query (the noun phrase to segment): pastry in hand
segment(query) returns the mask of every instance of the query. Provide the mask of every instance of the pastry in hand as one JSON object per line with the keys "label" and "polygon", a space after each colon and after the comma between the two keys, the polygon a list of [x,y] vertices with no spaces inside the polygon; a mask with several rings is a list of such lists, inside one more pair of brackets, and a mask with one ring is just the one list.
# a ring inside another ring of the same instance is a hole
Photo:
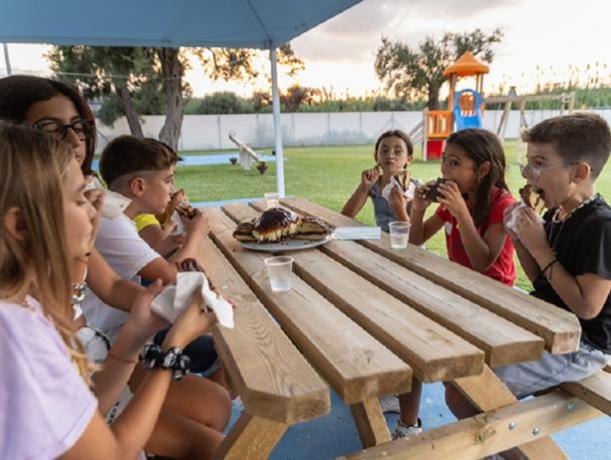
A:
{"label": "pastry in hand", "polygon": [[429,201],[434,202],[438,202],[438,200],[441,195],[438,189],[439,185],[440,185],[448,181],[442,178],[437,178],[434,184],[429,185],[427,190],[424,194],[423,198]]}
{"label": "pastry in hand", "polygon": [[158,221],[162,225],[169,223],[175,210],[184,197],[184,190],[180,189],[170,196],[171,198],[164,211],[162,214],[156,216]]}
{"label": "pastry in hand", "polygon": [[537,213],[537,214],[541,214],[545,207],[545,204],[542,195],[542,190],[539,190],[529,184],[527,184],[519,190],[520,196],[523,202]]}

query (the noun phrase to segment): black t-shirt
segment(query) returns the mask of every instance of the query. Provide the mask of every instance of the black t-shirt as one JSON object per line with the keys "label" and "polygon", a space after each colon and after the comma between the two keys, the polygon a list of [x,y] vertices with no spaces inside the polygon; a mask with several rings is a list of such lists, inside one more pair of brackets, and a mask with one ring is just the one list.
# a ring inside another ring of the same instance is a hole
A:
{"label": "black t-shirt", "polygon": [[[554,249],[558,260],[567,272],[574,276],[592,273],[607,279],[611,279],[611,208],[599,194],[594,200],[575,211],[573,215],[563,222],[553,223],[552,218],[556,209],[549,210],[544,216],[545,229],[550,246]],[[602,309],[598,316],[590,320],[579,319],[583,330],[582,340],[611,355],[611,295],[608,296]],[[535,289],[531,294],[536,297],[568,310],[570,310],[556,293],[545,276],[541,275],[533,284]]]}

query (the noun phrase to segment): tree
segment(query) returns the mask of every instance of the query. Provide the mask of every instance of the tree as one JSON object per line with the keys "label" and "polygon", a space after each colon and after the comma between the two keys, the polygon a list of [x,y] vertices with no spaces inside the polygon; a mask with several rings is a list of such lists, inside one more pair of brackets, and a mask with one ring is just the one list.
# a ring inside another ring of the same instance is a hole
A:
{"label": "tree", "polygon": [[288,112],[298,112],[301,105],[304,104],[310,104],[318,93],[318,90],[307,87],[303,87],[298,84],[296,84],[289,87],[285,93],[280,95],[280,100],[282,104]]}
{"label": "tree", "polygon": [[[85,97],[90,100],[97,99],[103,102],[100,110],[104,122],[112,125],[119,116],[125,115],[132,134],[142,137],[143,133],[139,113],[147,113],[146,107],[153,110],[159,109],[161,86],[159,77],[152,69],[154,62],[154,56],[149,49],[133,47],[120,48],[108,47],[92,47],[80,45],[76,46],[54,46],[47,55],[52,69],[60,80],[77,86],[82,90]],[[134,92],[138,92],[140,96],[134,97]]]}
{"label": "tree", "polygon": [[[142,136],[142,129],[139,116],[138,106],[157,109],[166,113],[165,121],[158,138],[176,148],[179,140],[184,108],[184,96],[190,93],[190,88],[183,80],[190,56],[197,57],[213,79],[230,79],[247,80],[258,76],[253,60],[261,55],[262,51],[247,49],[212,48],[128,48],[68,46],[64,47],[53,47],[47,56],[58,77],[80,87],[87,98],[99,98],[102,102],[102,114],[112,122],[122,114],[126,116],[132,134]],[[303,68],[304,64],[293,52],[289,43],[279,48],[278,59],[279,63],[289,68],[289,75]]]}
{"label": "tree", "polygon": [[382,44],[376,53],[375,70],[378,77],[384,84],[386,89],[394,92],[396,96],[404,100],[412,100],[423,95],[427,97],[427,105],[430,110],[439,110],[439,93],[441,86],[445,80],[443,73],[444,69],[452,63],[466,51],[470,51],[484,61],[490,63],[494,57],[493,46],[501,41],[503,37],[502,29],[495,29],[492,33],[488,34],[479,29],[472,32],[466,32],[461,34],[447,33],[439,40],[429,36],[416,48],[412,48],[402,42],[393,42],[386,38],[382,38]]}

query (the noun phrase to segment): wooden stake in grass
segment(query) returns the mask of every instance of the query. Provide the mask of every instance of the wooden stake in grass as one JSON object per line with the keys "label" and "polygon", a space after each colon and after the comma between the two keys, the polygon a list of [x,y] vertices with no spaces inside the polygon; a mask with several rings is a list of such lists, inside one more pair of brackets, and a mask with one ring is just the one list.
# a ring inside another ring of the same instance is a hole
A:
{"label": "wooden stake in grass", "polygon": [[262,175],[265,173],[268,168],[268,167],[265,162],[260,162],[256,167],[257,169],[260,173]]}

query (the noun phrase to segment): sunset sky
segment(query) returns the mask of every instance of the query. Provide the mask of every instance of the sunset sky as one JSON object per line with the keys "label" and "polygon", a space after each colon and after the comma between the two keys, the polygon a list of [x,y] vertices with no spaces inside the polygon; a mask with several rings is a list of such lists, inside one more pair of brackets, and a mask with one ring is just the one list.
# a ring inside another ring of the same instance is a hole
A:
{"label": "sunset sky", "polygon": [[[545,81],[565,80],[569,64],[584,69],[598,62],[602,77],[611,85],[611,2],[604,0],[495,0],[367,0],[297,38],[292,43],[295,53],[305,61],[306,70],[293,79],[281,74],[280,81],[281,89],[296,83],[306,86],[332,88],[335,94],[342,95],[347,93],[358,96],[383,89],[374,72],[375,54],[383,36],[415,46],[426,36],[440,37],[444,32],[462,32],[480,28],[487,32],[501,26],[505,34],[503,42],[495,48],[496,56],[485,82],[485,90],[495,91],[501,81],[517,86],[519,92],[533,88],[541,67]],[[202,69],[195,62],[186,77],[197,97],[218,90],[231,90],[247,96],[256,88],[268,88],[263,73],[268,71],[269,62],[262,58],[258,65],[263,74],[257,81],[245,83],[211,81],[203,75]],[[44,46],[11,44],[9,48],[13,72],[48,73],[48,64],[43,57]],[[5,75],[4,56],[0,60],[0,74]]]}

